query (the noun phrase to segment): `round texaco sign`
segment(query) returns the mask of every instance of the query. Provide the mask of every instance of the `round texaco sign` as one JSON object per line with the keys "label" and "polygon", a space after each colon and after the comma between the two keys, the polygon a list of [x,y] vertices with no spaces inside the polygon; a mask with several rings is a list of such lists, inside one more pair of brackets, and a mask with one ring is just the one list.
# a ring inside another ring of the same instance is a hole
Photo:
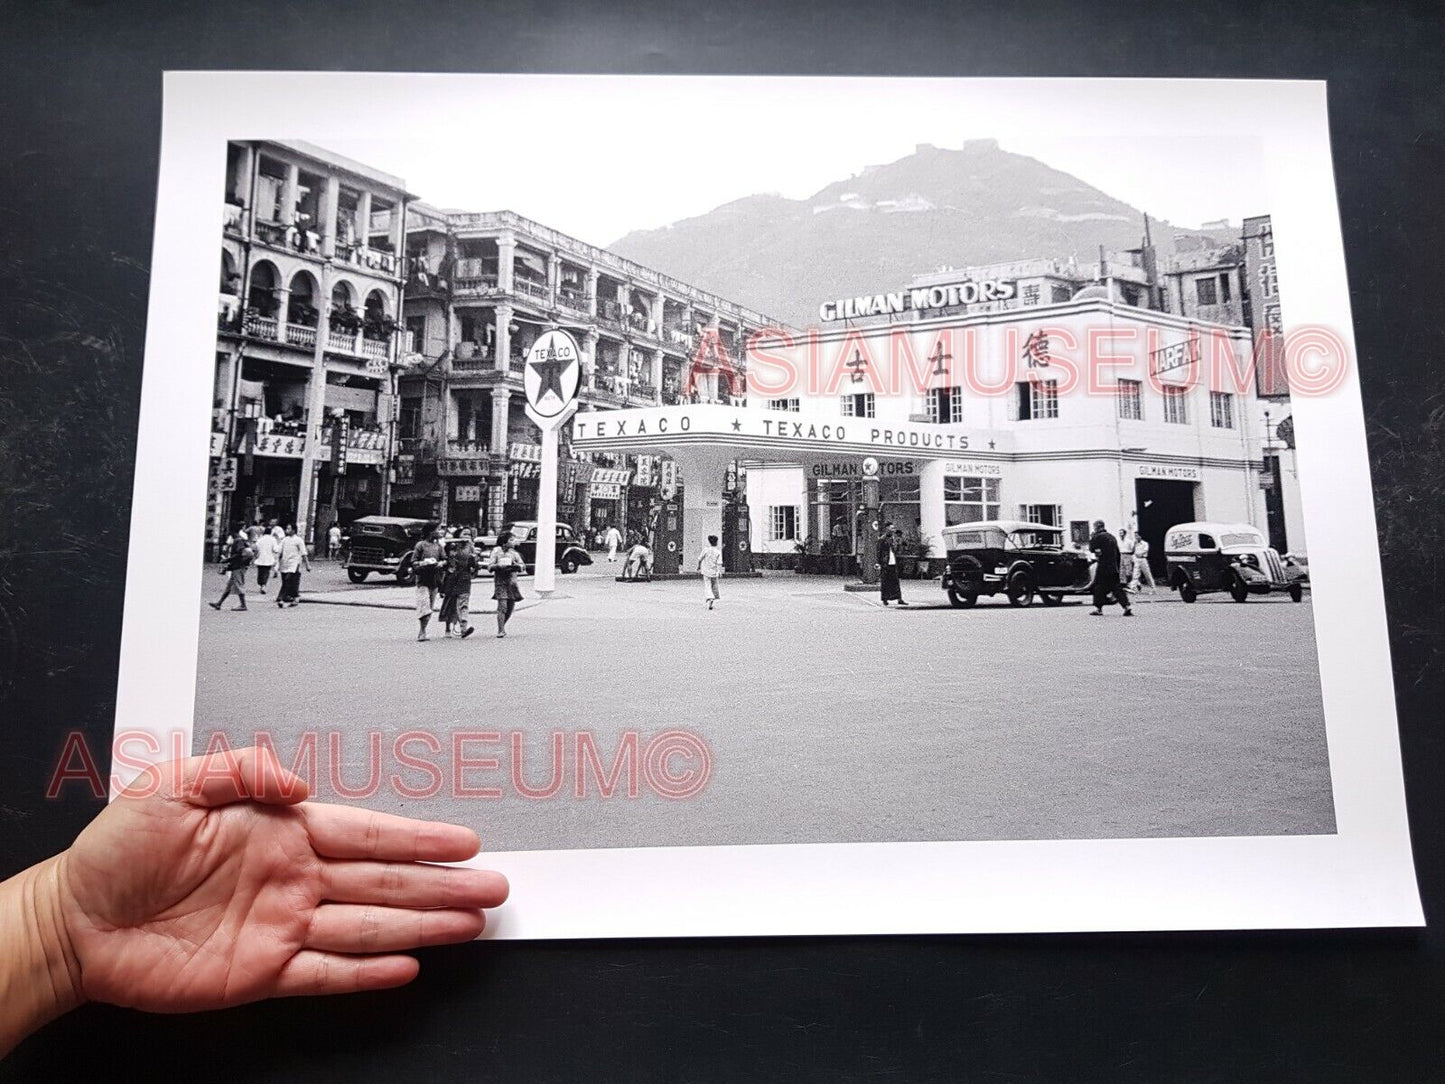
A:
{"label": "round texaco sign", "polygon": [[581,373],[581,354],[576,342],[566,330],[554,329],[543,333],[530,348],[524,368],[524,386],[528,404],[537,415],[545,419],[561,417],[572,406],[577,397]]}

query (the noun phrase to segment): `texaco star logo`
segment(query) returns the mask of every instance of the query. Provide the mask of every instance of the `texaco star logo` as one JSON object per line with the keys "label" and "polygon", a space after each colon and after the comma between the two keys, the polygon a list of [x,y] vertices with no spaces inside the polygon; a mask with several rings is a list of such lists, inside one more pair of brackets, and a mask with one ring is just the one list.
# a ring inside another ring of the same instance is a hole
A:
{"label": "texaco star logo", "polygon": [[524,373],[524,385],[529,405],[535,413],[545,418],[552,418],[563,414],[576,399],[580,378],[580,354],[576,342],[566,331],[550,330],[541,335],[530,349]]}

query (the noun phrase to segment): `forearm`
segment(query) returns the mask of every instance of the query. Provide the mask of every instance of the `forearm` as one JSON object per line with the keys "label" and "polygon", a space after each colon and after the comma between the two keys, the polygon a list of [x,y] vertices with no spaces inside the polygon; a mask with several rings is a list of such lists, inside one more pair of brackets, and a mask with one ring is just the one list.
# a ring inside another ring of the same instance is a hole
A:
{"label": "forearm", "polygon": [[81,1003],[79,968],[65,925],[61,905],[63,856],[57,856],[30,868],[0,884],[0,1058],[32,1032]]}

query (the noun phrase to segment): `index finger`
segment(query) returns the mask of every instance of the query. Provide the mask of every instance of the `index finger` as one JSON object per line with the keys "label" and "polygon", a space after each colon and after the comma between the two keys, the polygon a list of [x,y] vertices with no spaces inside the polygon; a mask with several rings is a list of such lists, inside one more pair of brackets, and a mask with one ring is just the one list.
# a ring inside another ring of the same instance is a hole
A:
{"label": "index finger", "polygon": [[297,808],[304,814],[313,849],[321,856],[338,859],[372,859],[386,861],[426,861],[439,862],[462,861],[477,855],[481,842],[473,830],[459,825],[411,819],[364,809],[326,804],[306,803]]}

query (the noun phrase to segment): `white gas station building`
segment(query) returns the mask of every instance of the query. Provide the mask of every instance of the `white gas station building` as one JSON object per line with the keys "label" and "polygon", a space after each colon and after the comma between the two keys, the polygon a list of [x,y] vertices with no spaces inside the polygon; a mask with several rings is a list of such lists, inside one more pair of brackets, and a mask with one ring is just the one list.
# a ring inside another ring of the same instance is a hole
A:
{"label": "white gas station building", "polygon": [[668,456],[678,464],[682,531],[672,537],[687,571],[707,534],[721,533],[724,506],[746,500],[747,547],[760,559],[805,548],[824,553],[871,554],[878,525],[891,521],[926,552],[941,557],[942,528],[953,523],[1012,517],[1064,527],[1066,540],[1082,544],[1094,519],[1142,534],[1162,561],[1162,533],[1175,523],[1203,519],[1264,524],[1261,408],[1249,369],[1253,347],[1249,328],[1215,325],[1122,303],[1095,286],[1060,304],[934,315],[918,293],[851,299],[845,309],[864,318],[887,313],[889,322],[838,324],[749,344],[745,400],[581,413],[574,419],[573,449]]}

